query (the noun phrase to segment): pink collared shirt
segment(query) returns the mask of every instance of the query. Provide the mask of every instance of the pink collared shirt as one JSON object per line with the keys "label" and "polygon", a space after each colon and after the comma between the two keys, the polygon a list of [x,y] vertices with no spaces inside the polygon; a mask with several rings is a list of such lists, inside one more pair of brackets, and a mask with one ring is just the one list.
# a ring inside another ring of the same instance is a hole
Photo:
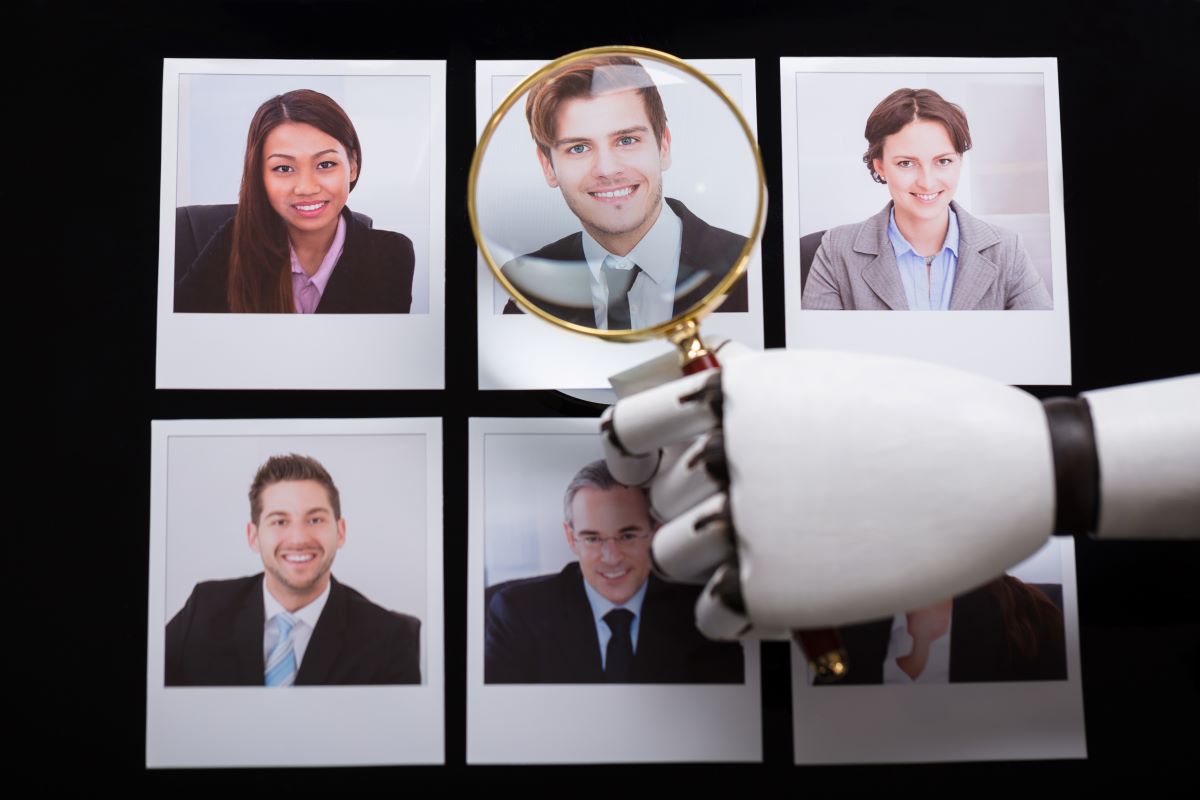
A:
{"label": "pink collared shirt", "polygon": [[316,272],[310,278],[304,271],[298,260],[295,250],[289,243],[295,313],[312,314],[318,305],[327,283],[339,260],[344,246],[346,225],[344,217],[339,216],[336,232],[330,247]]}

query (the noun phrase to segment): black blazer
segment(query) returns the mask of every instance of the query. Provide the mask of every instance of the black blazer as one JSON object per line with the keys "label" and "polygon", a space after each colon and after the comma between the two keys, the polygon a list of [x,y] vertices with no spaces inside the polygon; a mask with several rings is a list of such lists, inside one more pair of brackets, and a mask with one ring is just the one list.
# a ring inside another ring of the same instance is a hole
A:
{"label": "black blazer", "polygon": [[[263,575],[198,583],[185,605],[165,627],[165,685],[170,686],[199,686],[264,685],[263,641],[264,633]],[[331,578],[331,590],[308,645],[294,682],[298,685],[420,684],[419,649],[419,619],[387,610],[367,600],[361,593]]]}
{"label": "black blazer", "polygon": [[[397,314],[410,312],[415,258],[412,242],[403,234],[371,228],[356,220],[346,206],[341,213],[347,224],[342,254],[321,296],[316,313],[352,313]],[[228,265],[232,245],[233,223],[231,219],[219,228],[175,287],[175,312],[228,313],[227,288]]]}
{"label": "black blazer", "polygon": [[[678,200],[667,198],[666,202],[681,220],[681,247],[673,313],[677,315],[699,302],[723,279],[745,245],[746,237],[709,225],[694,215]],[[536,273],[544,269],[545,262],[564,262],[560,268],[573,271],[571,296],[579,298],[577,306],[538,301],[538,306],[557,318],[591,328],[596,328],[595,312],[591,300],[591,277],[583,251],[582,232],[576,232],[537,251],[512,260],[502,267],[502,273],[518,287],[537,283]],[[748,310],[748,294],[746,276],[742,276],[731,289],[718,312],[743,312]],[[504,314],[524,313],[511,298],[502,310]],[[532,301],[538,300],[525,292],[525,296]]]}
{"label": "black blazer", "polygon": [[[1038,636],[1039,650],[1033,659],[1024,658],[1010,646],[1005,635],[1002,611],[995,595],[985,586],[953,599],[949,682],[999,682],[1033,680],[1066,680],[1065,642],[1059,625],[1057,632],[1041,629]],[[883,668],[890,638],[892,618],[883,620],[843,627],[840,631],[849,662],[849,670],[842,679],[815,682],[842,685],[879,684],[883,683]],[[1061,609],[1061,584],[1037,586]]]}
{"label": "black blazer", "polygon": [[[485,629],[485,683],[536,683],[573,684],[604,683],[598,639],[593,614],[583,586],[583,578],[578,562],[571,562],[558,574],[542,576],[511,584],[498,591],[487,605]],[[694,606],[701,587],[668,584],[651,575],[643,603],[631,683],[743,683],[744,659],[740,643],[717,643],[704,638],[694,626]]]}

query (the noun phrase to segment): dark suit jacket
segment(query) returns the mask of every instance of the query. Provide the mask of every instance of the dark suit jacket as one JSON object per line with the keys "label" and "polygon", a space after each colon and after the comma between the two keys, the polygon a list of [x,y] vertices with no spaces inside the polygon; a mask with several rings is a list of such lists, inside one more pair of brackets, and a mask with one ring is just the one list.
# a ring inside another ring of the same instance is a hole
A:
{"label": "dark suit jacket", "polygon": [[[169,686],[197,686],[264,685],[263,641],[264,634],[263,573],[251,577],[198,583],[185,605],[167,625],[165,643],[165,684]],[[420,621],[414,617],[386,610],[331,577],[331,591],[309,642],[296,677],[295,685],[420,684],[419,651]]]}
{"label": "dark suit jacket", "polygon": [[[409,313],[415,258],[412,242],[400,233],[369,228],[354,218],[347,207],[341,213],[346,222],[346,234],[342,255],[327,283],[315,313],[361,313],[388,314]],[[233,235],[233,219],[219,229],[175,287],[175,312],[224,313],[229,311],[227,299],[227,275]]]}
{"label": "dark suit jacket", "polygon": [[[676,281],[673,314],[677,315],[699,302],[726,276],[746,243],[746,237],[708,225],[693,214],[678,200],[667,198],[666,202],[681,220],[681,242],[680,261]],[[596,328],[595,312],[591,300],[591,277],[584,254],[582,232],[577,232],[544,247],[539,250],[508,262],[501,270],[517,287],[537,285],[537,273],[545,268],[545,262],[562,262],[561,269],[574,271],[575,276],[569,283],[574,286],[569,296],[581,298],[576,306],[548,302],[537,302],[538,306],[557,318],[591,328]],[[748,294],[746,276],[735,283],[717,312],[743,312],[748,310]],[[511,298],[503,310],[505,314],[524,313]],[[523,294],[531,301],[539,300],[526,290]]]}
{"label": "dark suit jacket", "polygon": [[[583,586],[583,578],[578,562],[570,563],[558,574],[537,577],[504,587],[493,596],[487,608],[485,632],[485,683],[604,683],[598,639],[593,614]],[[700,587],[668,584],[651,575],[644,599],[633,666],[633,683],[743,683],[744,659],[740,643],[715,643],[703,637],[694,626],[694,606]]]}
{"label": "dark suit jacket", "polygon": [[[1065,642],[1061,636],[1044,631],[1039,638],[1039,652],[1032,660],[1024,658],[1010,646],[1005,635],[1002,611],[996,598],[986,585],[954,599],[951,624],[950,682],[995,682],[1037,680],[1066,680]],[[892,619],[842,627],[840,631],[850,667],[843,679],[816,682],[841,685],[881,684],[890,636]],[[1061,585],[1037,587],[1042,591],[1061,608]]]}

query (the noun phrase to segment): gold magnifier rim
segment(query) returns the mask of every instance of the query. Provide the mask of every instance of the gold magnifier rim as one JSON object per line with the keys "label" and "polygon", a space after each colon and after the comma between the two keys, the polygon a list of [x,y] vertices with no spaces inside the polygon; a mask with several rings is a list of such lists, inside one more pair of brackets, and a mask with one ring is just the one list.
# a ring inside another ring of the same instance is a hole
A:
{"label": "gold magnifier rim", "polygon": [[[765,213],[765,173],[760,151],[754,134],[740,110],[723,89],[706,75],[677,57],[661,51],[637,46],[602,46],[573,52],[548,63],[527,77],[512,90],[491,116],[479,140],[471,164],[468,179],[468,210],[472,231],[480,251],[494,276],[524,310],[558,326],[579,333],[614,341],[634,342],[657,338],[673,331],[690,320],[698,320],[720,304],[734,283],[743,275],[761,232]],[[487,247],[478,221],[476,185],[483,155],[501,121],[516,102],[533,85],[549,73],[575,61],[601,55],[625,55],[656,60],[676,68],[701,82],[723,101],[738,122],[750,146],[756,167],[758,181],[756,207],[752,229],[734,266],[705,298],[679,315],[652,327],[626,330],[608,330],[584,326],[554,317],[528,300],[504,275]]]}

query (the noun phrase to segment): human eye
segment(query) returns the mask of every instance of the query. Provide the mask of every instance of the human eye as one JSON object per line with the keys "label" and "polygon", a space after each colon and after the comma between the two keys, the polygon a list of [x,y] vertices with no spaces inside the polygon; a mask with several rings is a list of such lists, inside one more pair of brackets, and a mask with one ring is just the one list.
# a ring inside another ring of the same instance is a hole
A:
{"label": "human eye", "polygon": [[585,545],[592,547],[599,545],[601,541],[601,536],[594,534],[584,534],[579,537],[581,542]]}
{"label": "human eye", "polygon": [[907,169],[913,165],[913,160],[903,159],[897,162],[896,161],[896,166]]}
{"label": "human eye", "polygon": [[278,173],[291,173],[295,171],[294,167],[290,165],[286,164],[279,164],[271,168],[271,171]]}
{"label": "human eye", "polygon": [[954,163],[955,159],[951,157],[944,157],[938,160],[938,165],[943,167],[952,165]]}
{"label": "human eye", "polygon": [[579,143],[581,144],[576,144],[569,147],[566,152],[572,155],[580,155],[588,151],[589,147],[585,144]]}
{"label": "human eye", "polygon": [[618,146],[622,146],[627,147],[635,144],[640,141],[638,137],[628,135],[618,137],[617,142]]}
{"label": "human eye", "polygon": [[640,539],[640,534],[631,532],[625,532],[619,535],[619,540],[621,544],[632,544]]}
{"label": "human eye", "polygon": [[318,169],[325,170],[336,168],[338,165],[336,161],[326,160],[321,162],[317,166]]}

